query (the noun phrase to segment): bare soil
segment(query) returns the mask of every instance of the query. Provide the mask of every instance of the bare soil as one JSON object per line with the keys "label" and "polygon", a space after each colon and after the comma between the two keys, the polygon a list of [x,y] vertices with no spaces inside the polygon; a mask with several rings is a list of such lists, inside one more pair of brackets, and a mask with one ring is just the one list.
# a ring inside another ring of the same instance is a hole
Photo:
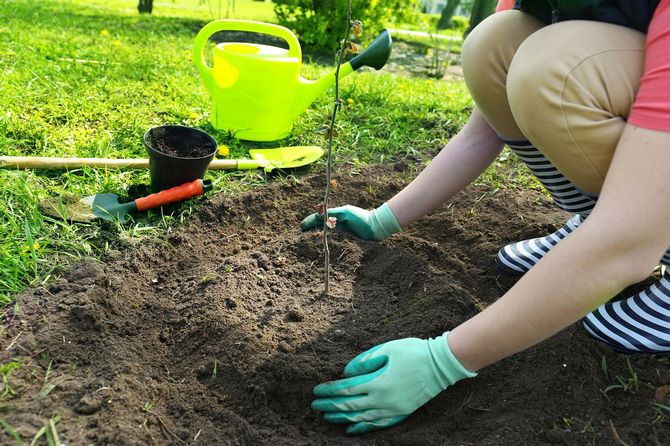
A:
{"label": "bare soil", "polygon": [[[321,200],[325,177],[320,174],[297,180],[276,182],[256,191],[236,197],[214,196],[177,232],[119,251],[111,251],[104,261],[85,260],[75,265],[66,277],[25,293],[6,315],[2,349],[3,362],[13,359],[24,364],[9,377],[13,392],[0,399],[3,419],[28,440],[54,415],[60,416],[57,426],[60,439],[68,445],[375,445],[668,444],[670,425],[668,414],[653,404],[670,405],[663,386],[670,384],[670,366],[667,359],[609,353],[596,345],[577,324],[533,348],[481,371],[476,379],[462,381],[438,396],[397,427],[355,438],[345,436],[342,427],[325,424],[309,407],[313,385],[340,377],[343,366],[355,355],[379,342],[410,336],[435,336],[469,318],[499,298],[515,281],[497,275],[492,266],[493,255],[505,243],[548,233],[567,218],[538,193],[472,186],[436,212],[383,243],[365,242],[345,234],[332,235],[332,295],[322,296],[322,248],[313,233],[300,234],[297,223]],[[400,166],[339,171],[332,203],[374,207],[400,190],[410,179]],[[607,389],[609,385],[633,382],[627,362],[635,373],[636,387]],[[14,444],[6,432],[0,432],[0,444]]]}

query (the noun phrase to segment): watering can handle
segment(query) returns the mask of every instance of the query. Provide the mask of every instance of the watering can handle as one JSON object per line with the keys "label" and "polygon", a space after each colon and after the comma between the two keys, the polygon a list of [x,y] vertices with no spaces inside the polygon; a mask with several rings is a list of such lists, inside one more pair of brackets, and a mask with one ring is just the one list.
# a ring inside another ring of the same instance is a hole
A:
{"label": "watering can handle", "polygon": [[301,50],[299,42],[295,34],[289,29],[279,25],[261,22],[245,20],[221,19],[210,22],[204,26],[198,33],[195,39],[193,51],[193,60],[205,83],[209,87],[214,84],[211,68],[207,64],[203,52],[205,44],[214,33],[222,31],[240,31],[257,33],[271,35],[282,39],[287,42],[289,47],[287,56],[294,57],[301,61]]}

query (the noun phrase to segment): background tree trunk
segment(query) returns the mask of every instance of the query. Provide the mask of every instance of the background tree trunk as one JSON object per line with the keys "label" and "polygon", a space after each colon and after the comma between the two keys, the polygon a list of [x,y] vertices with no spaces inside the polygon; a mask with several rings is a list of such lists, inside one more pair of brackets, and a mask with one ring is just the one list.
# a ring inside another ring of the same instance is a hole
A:
{"label": "background tree trunk", "polygon": [[153,0],[139,0],[138,7],[139,14],[140,13],[146,13],[151,14],[152,12],[153,4]]}
{"label": "background tree trunk", "polygon": [[437,26],[438,29],[445,29],[449,28],[451,24],[452,18],[456,9],[462,1],[460,0],[448,0],[443,9],[439,20]]}
{"label": "background tree trunk", "polygon": [[[497,0],[475,0],[473,4],[471,13],[469,26],[465,34],[466,37],[478,24],[495,11]],[[505,38],[502,35],[501,38]]]}

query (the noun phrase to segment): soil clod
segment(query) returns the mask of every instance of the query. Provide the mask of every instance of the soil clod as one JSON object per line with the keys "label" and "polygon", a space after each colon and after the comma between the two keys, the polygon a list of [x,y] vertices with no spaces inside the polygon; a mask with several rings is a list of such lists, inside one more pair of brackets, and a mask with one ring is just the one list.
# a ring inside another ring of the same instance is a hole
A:
{"label": "soil clod", "polygon": [[85,415],[91,415],[97,412],[101,409],[102,405],[101,399],[88,394],[86,394],[80,399],[75,407],[76,412]]}

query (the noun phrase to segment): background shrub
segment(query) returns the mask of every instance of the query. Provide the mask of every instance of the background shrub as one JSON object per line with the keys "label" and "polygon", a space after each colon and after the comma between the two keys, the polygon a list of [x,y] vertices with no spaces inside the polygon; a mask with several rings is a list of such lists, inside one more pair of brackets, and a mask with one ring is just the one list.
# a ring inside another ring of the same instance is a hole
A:
{"label": "background shrub", "polygon": [[450,28],[456,31],[461,34],[465,33],[469,26],[469,20],[467,17],[459,16],[453,16],[451,20]]}
{"label": "background shrub", "polygon": [[[274,9],[279,23],[293,30],[298,36],[303,45],[330,52],[334,52],[345,32],[347,11],[347,1],[343,0],[274,0]],[[380,30],[392,23],[406,21],[419,14],[419,4],[418,0],[405,1],[401,0],[352,0],[352,18],[362,20],[364,27],[364,36],[369,39],[374,38]]]}

